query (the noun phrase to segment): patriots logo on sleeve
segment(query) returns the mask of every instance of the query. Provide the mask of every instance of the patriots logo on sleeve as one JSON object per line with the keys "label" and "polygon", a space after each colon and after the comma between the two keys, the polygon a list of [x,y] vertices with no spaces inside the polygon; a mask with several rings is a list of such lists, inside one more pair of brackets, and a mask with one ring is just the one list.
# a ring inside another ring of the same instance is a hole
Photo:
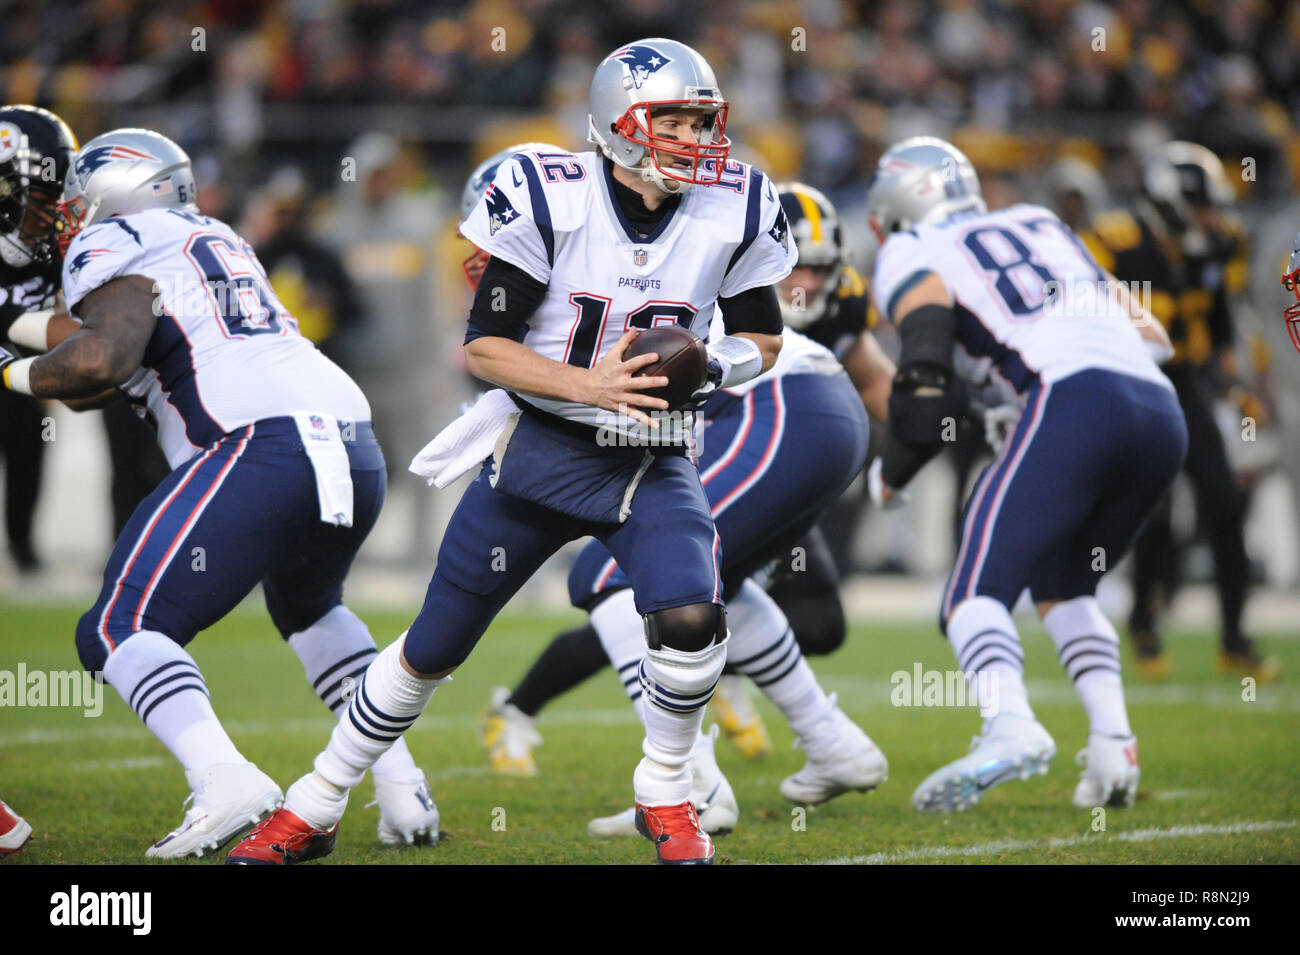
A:
{"label": "patriots logo on sleeve", "polygon": [[83,250],[74,257],[69,264],[69,269],[72,274],[77,273],[92,261],[93,259],[106,254],[112,254],[113,249],[95,248]]}
{"label": "patriots logo on sleeve", "polygon": [[75,168],[78,178],[84,181],[86,177],[111,161],[120,160],[146,160],[158,162],[158,158],[142,150],[118,144],[108,144],[86,151],[76,159]]}
{"label": "patriots logo on sleeve", "polygon": [[776,219],[773,226],[768,233],[782,248],[783,250],[788,251],[788,235],[789,229],[787,217],[783,208],[778,207]]}
{"label": "patriots logo on sleeve", "polygon": [[510,224],[519,217],[517,212],[504,192],[497,188],[494,182],[485,193],[488,212],[490,235],[494,236],[500,228]]}
{"label": "patriots logo on sleeve", "polygon": [[625,64],[630,72],[635,89],[639,89],[651,76],[672,61],[672,60],[653,48],[645,45],[633,45],[621,49],[611,54],[609,58],[619,60]]}

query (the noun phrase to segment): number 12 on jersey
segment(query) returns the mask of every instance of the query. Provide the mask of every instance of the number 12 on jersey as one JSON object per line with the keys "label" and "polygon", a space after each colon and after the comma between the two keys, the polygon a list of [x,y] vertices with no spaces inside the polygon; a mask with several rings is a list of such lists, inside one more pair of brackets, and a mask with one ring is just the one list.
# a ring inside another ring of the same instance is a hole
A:
{"label": "number 12 on jersey", "polygon": [[[578,311],[566,345],[564,362],[581,367],[590,367],[595,363],[600,345],[607,327],[612,300],[592,293],[574,293],[568,298]],[[623,330],[646,329],[659,325],[674,324],[690,329],[698,310],[685,302],[650,301],[627,315]]]}

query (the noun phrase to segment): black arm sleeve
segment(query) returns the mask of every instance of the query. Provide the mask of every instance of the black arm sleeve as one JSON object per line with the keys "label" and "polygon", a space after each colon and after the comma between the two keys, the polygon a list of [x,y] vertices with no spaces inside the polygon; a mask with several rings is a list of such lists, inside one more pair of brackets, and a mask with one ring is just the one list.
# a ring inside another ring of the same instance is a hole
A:
{"label": "black arm sleeve", "polygon": [[[942,447],[947,433],[954,435],[967,406],[966,389],[952,371],[952,355],[955,338],[955,320],[951,307],[926,305],[914,310],[898,322],[901,350],[889,403],[889,425],[882,452],[882,478],[890,488],[902,488]],[[926,394],[916,394],[923,388]]]}
{"label": "black arm sleeve", "polygon": [[547,285],[507,262],[492,256],[482,273],[470,312],[465,344],[481,337],[501,337],[521,342],[527,331],[529,319],[545,297]]}
{"label": "black arm sleeve", "polygon": [[784,325],[775,286],[760,286],[745,291],[729,298],[719,298],[719,305],[723,314],[725,331],[729,334],[744,332],[777,335],[782,333]]}

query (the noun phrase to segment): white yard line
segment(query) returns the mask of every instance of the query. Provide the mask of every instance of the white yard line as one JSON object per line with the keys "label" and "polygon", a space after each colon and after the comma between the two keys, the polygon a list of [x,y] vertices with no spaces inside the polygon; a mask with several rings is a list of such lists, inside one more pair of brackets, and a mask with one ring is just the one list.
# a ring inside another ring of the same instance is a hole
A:
{"label": "white yard line", "polygon": [[1165,839],[1191,838],[1293,829],[1299,824],[1295,821],[1274,820],[1257,822],[1243,822],[1219,825],[1178,826],[1166,828],[1151,828],[1106,835],[1077,836],[1036,840],[998,840],[966,846],[921,846],[905,849],[824,860],[802,860],[807,864],[842,865],[876,865],[941,859],[977,857],[1009,852],[1071,848],[1091,843],[1109,843],[1113,842],[1142,843]]}
{"label": "white yard line", "polygon": [[[11,745],[36,745],[84,741],[88,740],[149,739],[153,736],[142,724],[79,727],[74,729],[32,729],[0,734],[0,747]],[[320,734],[322,747],[337,721],[323,717],[299,718],[277,721],[223,721],[223,725],[232,737],[278,734]],[[544,714],[541,724],[543,730],[550,726],[631,726],[638,723],[637,712],[629,705],[621,708],[588,710],[558,710]],[[474,715],[444,716],[426,713],[407,732],[425,732],[478,729],[481,717]]]}
{"label": "white yard line", "polygon": [[69,764],[71,769],[88,772],[110,770],[131,770],[160,767],[167,765],[171,761],[159,755],[150,757],[136,757],[86,761]]}

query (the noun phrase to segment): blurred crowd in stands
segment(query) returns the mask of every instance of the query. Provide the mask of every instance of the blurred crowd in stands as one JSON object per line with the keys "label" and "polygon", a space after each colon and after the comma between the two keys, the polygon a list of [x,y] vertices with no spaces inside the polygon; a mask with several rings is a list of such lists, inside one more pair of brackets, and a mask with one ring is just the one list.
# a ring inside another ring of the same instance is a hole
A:
{"label": "blurred crowd in stands", "polygon": [[8,0],[0,42],[0,96],[56,109],[82,140],[122,125],[152,126],[178,140],[194,158],[202,211],[230,221],[255,244],[281,297],[309,335],[360,379],[375,406],[377,426],[392,463],[407,460],[469,393],[456,361],[468,295],[457,264],[467,251],[455,232],[455,202],[474,163],[511,142],[542,139],[576,150],[586,148],[587,84],[601,56],[630,39],[661,34],[692,44],[713,64],[732,107],[729,129],[739,158],[760,162],[776,179],[799,178],[824,190],[839,204],[852,244],[867,242],[862,202],[874,160],[890,142],[918,132],[944,136],[964,148],[983,176],[990,207],[1030,198],[1056,207],[1077,223],[1135,194],[1142,158],[1171,138],[1199,141],[1221,156],[1247,222],[1278,212],[1300,185],[1300,4],[1274,0],[1121,0],[1115,4],[1066,0],[754,0],[430,0]]}

